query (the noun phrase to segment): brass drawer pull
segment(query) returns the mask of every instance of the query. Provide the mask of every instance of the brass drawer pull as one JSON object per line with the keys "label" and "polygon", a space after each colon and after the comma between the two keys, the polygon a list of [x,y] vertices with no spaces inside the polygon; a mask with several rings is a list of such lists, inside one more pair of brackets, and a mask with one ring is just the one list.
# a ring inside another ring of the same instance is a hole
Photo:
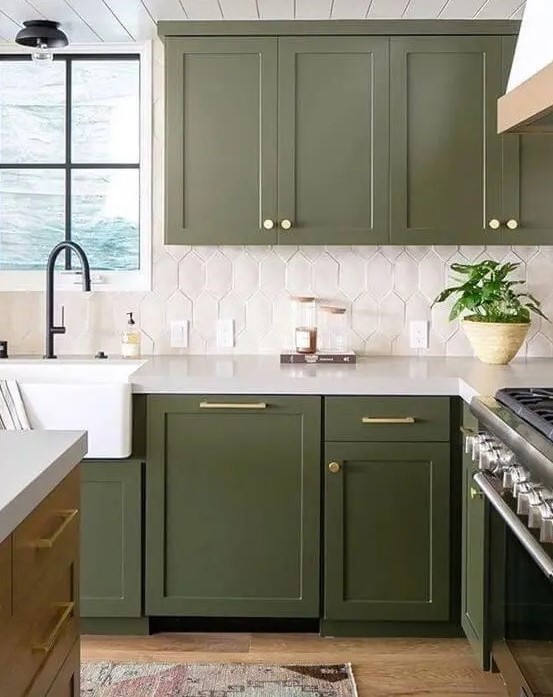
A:
{"label": "brass drawer pull", "polygon": [[56,516],[60,517],[63,519],[60,525],[51,537],[39,539],[35,542],[34,547],[41,548],[51,549],[62,534],[75,518],[78,514],[78,509],[72,509],[70,510],[63,510],[56,512]]}
{"label": "brass drawer pull", "polygon": [[59,603],[54,606],[63,611],[51,633],[46,640],[42,643],[37,644],[33,646],[33,651],[42,652],[48,654],[54,647],[59,637],[62,633],[68,621],[72,615],[75,605],[74,601],[67,603]]}
{"label": "brass drawer pull", "polygon": [[470,497],[473,501],[476,497],[481,499],[483,498],[483,494],[473,487],[470,487]]}
{"label": "brass drawer pull", "polygon": [[414,424],[416,420],[414,417],[409,416],[407,417],[362,417],[361,421],[365,424]]}
{"label": "brass drawer pull", "polygon": [[261,410],[266,409],[268,405],[264,402],[254,403],[222,403],[202,401],[199,405],[201,409],[226,409],[249,410]]}

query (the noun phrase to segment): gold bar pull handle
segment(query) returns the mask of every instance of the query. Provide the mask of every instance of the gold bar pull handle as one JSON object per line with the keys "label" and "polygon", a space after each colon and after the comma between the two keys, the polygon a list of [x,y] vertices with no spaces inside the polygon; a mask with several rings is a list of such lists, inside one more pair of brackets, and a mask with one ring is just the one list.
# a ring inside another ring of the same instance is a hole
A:
{"label": "gold bar pull handle", "polygon": [[78,514],[78,509],[72,509],[70,510],[62,510],[56,512],[56,516],[62,518],[62,522],[55,532],[48,538],[39,539],[35,542],[34,546],[38,548],[51,549],[55,544],[58,539]]}
{"label": "gold bar pull handle", "polygon": [[201,409],[224,409],[247,410],[265,410],[268,406],[266,402],[239,403],[226,403],[202,401],[199,405]]}
{"label": "gold bar pull handle", "polygon": [[365,424],[414,424],[416,420],[414,417],[408,416],[406,417],[362,417],[361,421]]}
{"label": "gold bar pull handle", "polygon": [[73,613],[75,605],[74,601],[66,603],[59,603],[54,606],[63,611],[51,633],[45,641],[33,646],[33,651],[40,652],[47,654],[53,649],[59,637],[62,633],[65,627]]}

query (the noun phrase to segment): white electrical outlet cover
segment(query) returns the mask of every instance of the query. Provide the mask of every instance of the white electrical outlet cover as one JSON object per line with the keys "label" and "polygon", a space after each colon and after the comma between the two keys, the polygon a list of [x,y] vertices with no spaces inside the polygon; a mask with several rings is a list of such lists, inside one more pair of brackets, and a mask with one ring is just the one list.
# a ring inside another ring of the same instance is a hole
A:
{"label": "white electrical outlet cover", "polygon": [[173,348],[188,348],[188,329],[189,325],[188,320],[175,320],[170,322],[170,346]]}
{"label": "white electrical outlet cover", "polygon": [[217,323],[217,348],[233,348],[235,344],[234,341],[234,319],[219,319]]}

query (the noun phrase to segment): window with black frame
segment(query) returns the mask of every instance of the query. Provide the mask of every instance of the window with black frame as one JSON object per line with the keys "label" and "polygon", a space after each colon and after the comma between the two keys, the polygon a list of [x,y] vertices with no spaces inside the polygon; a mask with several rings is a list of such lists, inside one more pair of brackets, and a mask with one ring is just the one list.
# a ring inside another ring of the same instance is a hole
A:
{"label": "window with black frame", "polygon": [[[138,55],[57,55],[54,61],[38,65],[26,56],[0,56],[0,270],[44,270],[49,250],[60,240],[71,239],[82,245],[89,256],[91,269],[111,271],[136,270],[140,268],[140,63]],[[71,260],[68,254],[62,262],[70,270]]]}

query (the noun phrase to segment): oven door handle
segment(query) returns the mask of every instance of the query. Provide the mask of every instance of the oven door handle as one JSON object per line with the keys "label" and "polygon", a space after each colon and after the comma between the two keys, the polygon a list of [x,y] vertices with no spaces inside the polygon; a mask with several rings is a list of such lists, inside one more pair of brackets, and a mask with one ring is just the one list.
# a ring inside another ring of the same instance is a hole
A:
{"label": "oven door handle", "polygon": [[474,475],[473,479],[488,500],[493,506],[531,557],[550,580],[553,580],[553,561],[544,550],[529,530],[507,504],[496,490],[493,484],[493,479],[488,475],[482,472],[479,472]]}

